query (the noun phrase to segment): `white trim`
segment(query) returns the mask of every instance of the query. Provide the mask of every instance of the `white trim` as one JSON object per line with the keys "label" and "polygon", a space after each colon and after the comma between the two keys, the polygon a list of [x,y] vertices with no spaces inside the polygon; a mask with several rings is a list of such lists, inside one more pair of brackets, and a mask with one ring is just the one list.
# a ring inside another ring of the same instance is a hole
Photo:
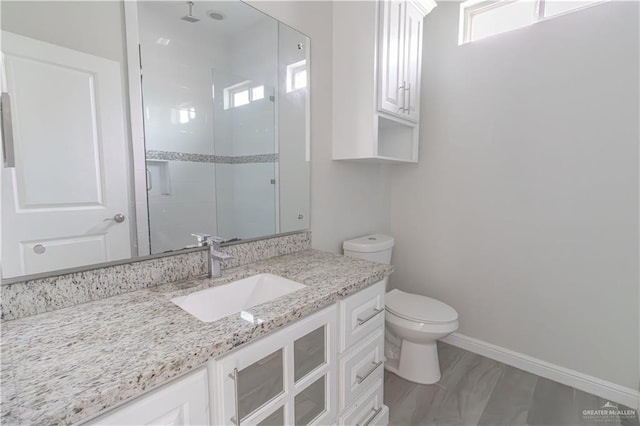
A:
{"label": "white trim", "polygon": [[433,0],[409,0],[410,3],[420,11],[423,15],[424,16],[428,15],[437,5],[437,3]]}
{"label": "white trim", "polygon": [[557,365],[480,340],[457,333],[452,334],[440,340],[446,343],[486,357],[574,388],[626,406],[635,409],[640,409],[640,392],[635,390]]}
{"label": "white trim", "polygon": [[559,13],[548,16],[545,15],[545,5],[548,0],[535,0],[531,1],[532,7],[532,21],[522,26],[494,33],[475,39],[472,38],[472,33],[473,21],[476,16],[493,9],[497,8],[520,1],[521,0],[467,0],[460,3],[459,22],[459,31],[458,44],[461,45],[480,40],[489,37],[515,30],[577,11],[599,4],[606,2],[611,0],[572,0],[577,6]]}
{"label": "white trim", "polygon": [[131,148],[134,178],[133,187],[135,203],[135,221],[137,228],[137,256],[146,256],[151,254],[150,249],[147,191],[147,173],[145,143],[143,111],[142,104],[141,61],[139,47],[139,34],[137,8],[137,1],[124,1],[126,56],[129,103],[129,114],[131,137]]}

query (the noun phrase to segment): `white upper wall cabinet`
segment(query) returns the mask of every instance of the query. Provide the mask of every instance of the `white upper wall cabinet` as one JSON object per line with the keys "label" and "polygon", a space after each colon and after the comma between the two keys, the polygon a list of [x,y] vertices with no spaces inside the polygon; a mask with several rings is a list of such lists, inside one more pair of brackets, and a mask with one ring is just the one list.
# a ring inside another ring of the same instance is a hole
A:
{"label": "white upper wall cabinet", "polygon": [[404,21],[405,2],[401,0],[389,0],[381,3],[382,12],[380,22],[380,51],[378,89],[378,107],[380,111],[387,112],[394,115],[403,116],[405,112],[406,96],[405,91],[406,83],[404,53],[404,35],[403,31]]}
{"label": "white upper wall cabinet", "polygon": [[418,162],[418,150],[420,91],[423,19],[436,4],[431,0],[382,0],[357,2],[335,2],[334,7],[333,116],[333,160],[362,160],[380,162]]}
{"label": "white upper wall cabinet", "polygon": [[406,96],[405,103],[406,107],[405,111],[407,119],[414,122],[419,122],[419,117],[421,78],[423,24],[424,16],[423,11],[419,9],[411,2],[405,3],[404,30],[404,51],[403,64],[405,71],[404,75],[406,79],[405,92]]}
{"label": "white upper wall cabinet", "polygon": [[387,113],[417,123],[419,119],[419,111],[422,43],[422,29],[424,14],[412,3],[401,0],[388,0],[381,3],[379,39],[379,48],[378,107],[380,112]]}

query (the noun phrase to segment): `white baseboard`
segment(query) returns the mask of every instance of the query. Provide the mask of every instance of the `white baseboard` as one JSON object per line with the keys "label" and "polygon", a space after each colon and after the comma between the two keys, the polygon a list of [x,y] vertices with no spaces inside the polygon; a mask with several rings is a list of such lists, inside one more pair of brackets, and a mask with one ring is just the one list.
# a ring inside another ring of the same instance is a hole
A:
{"label": "white baseboard", "polygon": [[635,409],[640,409],[640,391],[622,386],[538,359],[520,353],[480,340],[457,333],[454,333],[441,340],[446,343],[506,364],[548,379],[626,406]]}

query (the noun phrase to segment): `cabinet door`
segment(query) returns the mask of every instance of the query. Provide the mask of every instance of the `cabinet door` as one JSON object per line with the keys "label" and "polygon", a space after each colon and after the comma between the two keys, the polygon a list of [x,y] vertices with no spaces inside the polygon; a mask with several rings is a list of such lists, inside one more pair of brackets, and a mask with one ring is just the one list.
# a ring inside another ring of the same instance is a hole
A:
{"label": "cabinet door", "polygon": [[384,0],[380,5],[379,46],[378,71],[378,107],[380,111],[399,116],[403,116],[405,112],[405,94],[406,80],[403,60],[405,45],[403,28],[404,24],[405,2],[401,0]]}
{"label": "cabinet door", "polygon": [[329,424],[334,420],[337,403],[336,393],[330,391],[337,388],[337,309],[334,305],[267,336],[225,356],[214,362],[217,404],[215,424],[224,425],[255,425],[294,424],[303,426],[309,424]]}
{"label": "cabinet door", "polygon": [[210,423],[208,390],[207,370],[204,368],[150,392],[89,422],[83,425],[161,425],[172,426],[205,425]]}
{"label": "cabinet door", "polygon": [[406,86],[405,87],[405,118],[414,122],[419,122],[420,88],[421,70],[423,19],[423,14],[412,3],[408,2],[405,5],[404,36],[404,44],[405,42],[403,66],[405,71]]}

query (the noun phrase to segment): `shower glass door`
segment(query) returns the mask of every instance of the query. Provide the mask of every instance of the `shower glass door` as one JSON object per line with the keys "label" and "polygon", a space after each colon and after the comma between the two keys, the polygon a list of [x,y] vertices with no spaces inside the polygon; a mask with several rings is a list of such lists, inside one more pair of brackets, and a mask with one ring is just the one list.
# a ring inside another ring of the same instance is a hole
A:
{"label": "shower glass door", "polygon": [[[259,235],[267,235],[277,233],[277,187],[276,182],[278,157],[275,133],[275,96],[273,83],[269,75],[260,74],[260,66],[253,66],[241,74],[218,69],[213,69],[214,101],[213,116],[214,130],[215,174],[217,205],[217,234],[226,239],[244,239]],[[263,59],[276,61],[275,50],[272,57]],[[266,36],[277,36],[264,29]]]}

